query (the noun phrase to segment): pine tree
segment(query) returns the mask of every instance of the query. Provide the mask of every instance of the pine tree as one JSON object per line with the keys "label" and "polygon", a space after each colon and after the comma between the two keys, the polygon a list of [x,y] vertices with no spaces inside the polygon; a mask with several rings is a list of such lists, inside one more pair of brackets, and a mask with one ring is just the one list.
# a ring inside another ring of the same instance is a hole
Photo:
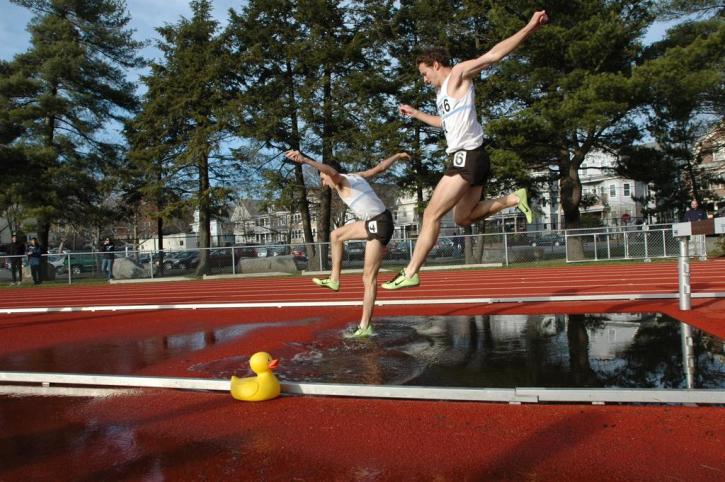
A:
{"label": "pine tree", "polygon": [[152,175],[144,181],[144,190],[159,209],[159,220],[169,213],[166,208],[178,206],[169,203],[170,188],[188,201],[199,214],[200,258],[197,270],[198,275],[209,273],[208,249],[211,245],[210,230],[211,217],[224,211],[224,205],[230,193],[225,183],[229,174],[229,157],[225,151],[232,127],[231,107],[239,93],[232,88],[234,69],[223,35],[219,34],[218,23],[211,18],[211,2],[207,0],[190,1],[192,19],[182,18],[175,24],[157,28],[162,37],[158,45],[163,55],[163,61],[152,66],[151,74],[143,79],[149,88],[144,100],[144,109],[134,121],[129,131],[134,150],[130,159],[140,166],[153,165]]}
{"label": "pine tree", "polygon": [[[380,160],[383,152],[399,145],[393,138],[398,134],[388,121],[393,110],[393,87],[378,64],[384,56],[381,46],[385,40],[374,27],[386,8],[386,2],[371,1],[340,5],[336,2],[320,1],[295,2],[251,1],[239,15],[234,15],[228,31],[244,68],[238,79],[244,93],[239,107],[241,136],[264,144],[272,149],[272,154],[259,156],[263,162],[286,149],[299,149],[327,164],[335,163],[357,168],[367,166]],[[295,187],[298,191],[296,207],[302,214],[306,242],[313,242],[307,187],[302,167],[296,164],[293,169]],[[318,241],[328,242],[331,229],[331,198],[329,190],[321,190],[319,198]],[[268,165],[274,171],[266,176],[267,180],[283,181],[276,173],[286,171],[284,167]],[[318,264],[317,254],[326,260],[325,251],[319,253],[309,250],[310,263]],[[285,186],[272,186],[284,193]],[[278,199],[290,199],[283,194]]]}
{"label": "pine tree", "polygon": [[[652,20],[649,2],[634,1],[608,2],[600,0],[577,0],[573,1],[547,3],[546,8],[551,21],[504,61],[497,64],[479,90],[484,114],[488,121],[488,129],[494,140],[493,162],[543,172],[556,165],[566,228],[575,228],[579,226],[582,189],[578,171],[587,154],[596,149],[612,152],[637,140],[641,134],[636,123],[635,109],[643,104],[637,94],[636,84],[632,79],[634,62],[641,56],[642,46],[639,40]],[[531,1],[506,2],[505,8],[498,2],[492,2],[489,18],[498,38],[504,38],[522,27],[523,22],[535,8]],[[570,256],[581,255],[581,247],[572,246]]]}
{"label": "pine tree", "polygon": [[[644,54],[644,61],[634,74],[649,105],[645,111],[647,127],[656,142],[656,151],[647,153],[643,148],[629,150],[624,157],[621,170],[653,185],[656,210],[662,218],[675,211],[683,213],[693,197],[704,206],[704,200],[714,196],[707,186],[721,182],[717,176],[701,168],[702,154],[697,144],[713,126],[721,123],[725,112],[725,58],[722,53],[725,49],[725,8],[721,7],[714,16],[686,21],[670,29],[665,39],[650,46]],[[686,8],[685,14],[692,8],[701,8],[707,11],[715,11],[714,7],[708,9],[706,4],[711,2],[696,2],[686,7],[679,2],[668,2],[674,4],[671,8]]]}
{"label": "pine tree", "polygon": [[267,192],[279,191],[279,204],[292,212],[300,211],[303,224],[303,233],[311,263],[316,259],[308,194],[301,165],[294,165],[292,170],[293,182],[289,183],[289,176],[281,175],[286,169],[280,165],[270,165],[270,157],[281,163],[281,153],[288,149],[302,150],[304,127],[301,121],[300,100],[304,67],[300,58],[304,54],[301,42],[302,28],[298,20],[298,2],[285,1],[253,0],[239,13],[232,11],[226,35],[229,45],[237,60],[239,67],[236,81],[241,94],[237,107],[238,125],[238,135],[243,138],[256,140],[270,152],[256,156],[262,170],[273,171],[263,175]]}
{"label": "pine tree", "polygon": [[31,34],[31,47],[14,58],[9,67],[12,74],[8,81],[23,91],[14,111],[12,121],[22,126],[22,134],[12,143],[28,160],[23,167],[32,181],[24,184],[23,205],[28,208],[27,214],[35,218],[41,245],[47,246],[51,223],[63,220],[73,220],[98,213],[103,194],[99,181],[115,168],[120,146],[100,140],[100,132],[114,121],[122,121],[125,113],[136,108],[134,86],[125,79],[123,69],[139,67],[143,63],[136,53],[141,44],[133,40],[127,26],[129,20],[123,1],[13,0],[16,4],[29,8],[35,15],[28,28]]}

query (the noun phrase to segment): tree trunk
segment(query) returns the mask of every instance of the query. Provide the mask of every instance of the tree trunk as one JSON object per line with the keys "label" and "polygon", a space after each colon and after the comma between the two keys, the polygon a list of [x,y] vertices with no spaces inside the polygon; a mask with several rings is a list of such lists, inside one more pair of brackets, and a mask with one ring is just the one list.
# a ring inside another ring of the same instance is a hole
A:
{"label": "tree trunk", "polygon": [[[315,248],[311,221],[311,217],[307,190],[304,181],[303,170],[301,164],[295,164],[294,171],[295,179],[299,194],[299,210],[301,215],[303,226],[303,234],[306,247],[305,251],[308,258],[308,264],[312,266],[319,266],[319,262],[315,264],[318,252]],[[291,63],[287,59],[286,66],[286,78],[291,127],[292,132],[289,142],[292,149],[296,150],[300,150],[301,145],[299,131],[299,127],[298,108],[295,95],[295,88]]]}
{"label": "tree trunk", "polygon": [[569,361],[572,378],[576,386],[583,387],[589,386],[593,377],[589,359],[589,339],[585,324],[585,315],[570,315],[567,327],[567,336],[569,352]]}
{"label": "tree trunk", "polygon": [[[563,174],[560,180],[560,199],[564,215],[564,221],[565,229],[575,229],[580,227],[580,218],[579,205],[581,200],[582,192],[581,182],[578,174],[577,163],[568,162],[560,163],[560,170]],[[570,260],[579,260],[584,259],[583,246],[580,237],[570,237],[567,241],[567,255]]]}
{"label": "tree trunk", "polygon": [[157,252],[159,267],[159,274],[163,275],[164,271],[164,266],[163,268],[164,260],[164,254],[163,231],[163,219],[161,216],[157,216],[156,222],[157,220],[158,250],[158,254]]}
{"label": "tree trunk", "polygon": [[[416,215],[418,220],[419,228],[422,221],[423,207],[424,203],[423,168],[421,148],[421,132],[420,123],[416,123],[415,126],[414,149],[415,155],[416,183]],[[418,233],[420,229],[417,229]]]}
{"label": "tree trunk", "polygon": [[199,262],[196,272],[197,277],[205,274],[209,274],[209,248],[211,247],[210,228],[209,172],[208,165],[208,154],[205,152],[199,162],[199,188],[198,199],[199,221],[199,239],[200,243]]}
{"label": "tree trunk", "polygon": [[[332,161],[333,148],[332,143],[333,126],[332,111],[332,75],[330,66],[325,66],[323,90],[323,115],[322,138],[322,163],[330,165]],[[328,243],[330,239],[331,197],[331,189],[320,188],[320,209],[318,223],[318,241],[321,243]],[[327,259],[326,253],[328,252],[329,246],[322,244],[320,246],[320,255],[323,261]]]}
{"label": "tree trunk", "polygon": [[[38,227],[38,240],[41,247],[43,253],[47,253],[49,245],[49,233],[51,225],[49,221],[43,221]],[[48,279],[47,269],[48,271],[48,260],[47,256],[41,257],[40,272],[40,276],[43,281]]]}

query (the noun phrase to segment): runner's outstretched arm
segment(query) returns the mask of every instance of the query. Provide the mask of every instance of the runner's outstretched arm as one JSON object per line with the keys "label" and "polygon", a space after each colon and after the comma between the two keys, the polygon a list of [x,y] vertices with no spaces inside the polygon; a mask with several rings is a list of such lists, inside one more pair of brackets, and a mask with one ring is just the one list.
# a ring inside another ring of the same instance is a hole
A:
{"label": "runner's outstretched arm", "polygon": [[400,152],[382,161],[377,165],[370,169],[357,173],[359,175],[364,178],[370,178],[376,175],[386,171],[396,160],[401,159],[410,160],[410,155],[404,152]]}
{"label": "runner's outstretched arm", "polygon": [[477,75],[485,68],[501,60],[515,49],[529,36],[537,30],[542,25],[548,22],[548,16],[544,10],[535,12],[527,25],[515,34],[498,43],[488,51],[479,57],[474,59],[462,62],[453,67],[451,73],[451,81],[464,79],[472,79]]}
{"label": "runner's outstretched arm", "polygon": [[405,104],[401,104],[399,107],[399,113],[405,116],[414,118],[427,124],[433,127],[440,128],[442,127],[441,117],[432,115],[423,112],[409,105]]}
{"label": "runner's outstretched arm", "polygon": [[318,162],[308,158],[296,150],[291,150],[286,152],[285,153],[285,157],[300,164],[307,164],[313,167],[319,171],[328,175],[333,180],[335,184],[341,184],[343,177],[331,166],[324,164]]}

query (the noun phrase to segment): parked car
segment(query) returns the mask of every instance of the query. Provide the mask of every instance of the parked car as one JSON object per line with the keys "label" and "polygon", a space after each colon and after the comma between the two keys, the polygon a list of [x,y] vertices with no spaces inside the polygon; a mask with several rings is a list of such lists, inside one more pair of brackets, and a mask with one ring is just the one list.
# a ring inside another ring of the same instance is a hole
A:
{"label": "parked car", "polygon": [[462,255],[462,251],[460,247],[456,244],[449,238],[439,238],[431,250],[429,254],[430,257],[438,258],[445,257],[459,257]]}
{"label": "parked car", "polygon": [[256,253],[258,257],[268,257],[286,255],[290,254],[290,250],[289,246],[285,245],[272,245],[268,246],[256,246]]}
{"label": "parked car", "polygon": [[364,260],[366,242],[362,241],[348,241],[344,249],[344,258],[351,260]]}
{"label": "parked car", "polygon": [[387,246],[387,251],[384,259],[398,260],[399,259],[408,259],[410,256],[409,247],[410,249],[410,244],[408,240],[402,240],[398,241],[391,241]]}
{"label": "parked car", "polygon": [[560,234],[556,233],[545,233],[533,239],[530,243],[531,246],[558,246],[563,245],[565,241],[564,237]]}
{"label": "parked car", "polygon": [[67,254],[48,254],[48,264],[54,268],[56,274],[62,274],[66,272],[67,260]]}
{"label": "parked car", "polygon": [[89,272],[98,271],[100,264],[100,260],[99,256],[93,253],[81,253],[75,254],[71,252],[71,253],[63,258],[64,270],[70,269],[71,273],[75,274],[79,274],[83,272]]}
{"label": "parked car", "polygon": [[307,261],[306,247],[303,245],[299,245],[292,248],[291,253],[296,260],[305,261]]}
{"label": "parked car", "polygon": [[181,251],[179,252],[172,252],[165,254],[163,263],[164,271],[168,272],[175,269],[182,270],[190,269],[198,264],[198,251]]}
{"label": "parked car", "polygon": [[[251,245],[238,245],[234,246],[235,259],[244,258],[251,258],[258,257],[257,246],[249,244]],[[231,252],[228,248],[226,252]]]}

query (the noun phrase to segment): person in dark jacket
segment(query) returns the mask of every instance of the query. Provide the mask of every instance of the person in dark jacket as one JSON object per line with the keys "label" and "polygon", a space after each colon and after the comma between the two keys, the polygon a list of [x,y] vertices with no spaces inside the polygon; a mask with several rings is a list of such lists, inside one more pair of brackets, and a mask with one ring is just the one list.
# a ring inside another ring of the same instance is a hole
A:
{"label": "person in dark jacket", "polygon": [[22,280],[22,265],[23,257],[26,253],[25,243],[17,239],[17,234],[12,232],[11,242],[8,246],[8,255],[10,256],[9,261],[12,279],[11,285],[21,284]]}
{"label": "person in dark jacket", "polygon": [[693,199],[691,202],[690,208],[685,213],[682,220],[684,222],[689,222],[707,219],[707,215],[704,210],[700,208],[697,200]]}
{"label": "person in dark jacket", "polygon": [[107,277],[109,280],[113,278],[113,265],[115,258],[115,246],[109,236],[104,241],[102,249],[103,254],[102,267],[102,272],[107,274]]}
{"label": "person in dark jacket", "polygon": [[[689,244],[689,248],[691,256],[696,256],[703,261],[707,259],[705,235],[694,235],[690,237]],[[685,213],[682,220],[684,222],[698,221],[707,219],[707,215],[705,211],[700,208],[697,200],[693,199],[691,202],[690,207]]]}
{"label": "person in dark jacket", "polygon": [[31,244],[27,248],[26,254],[28,255],[28,259],[34,284],[40,284],[42,281],[40,270],[41,268],[42,248],[38,241],[36,237],[31,238]]}

